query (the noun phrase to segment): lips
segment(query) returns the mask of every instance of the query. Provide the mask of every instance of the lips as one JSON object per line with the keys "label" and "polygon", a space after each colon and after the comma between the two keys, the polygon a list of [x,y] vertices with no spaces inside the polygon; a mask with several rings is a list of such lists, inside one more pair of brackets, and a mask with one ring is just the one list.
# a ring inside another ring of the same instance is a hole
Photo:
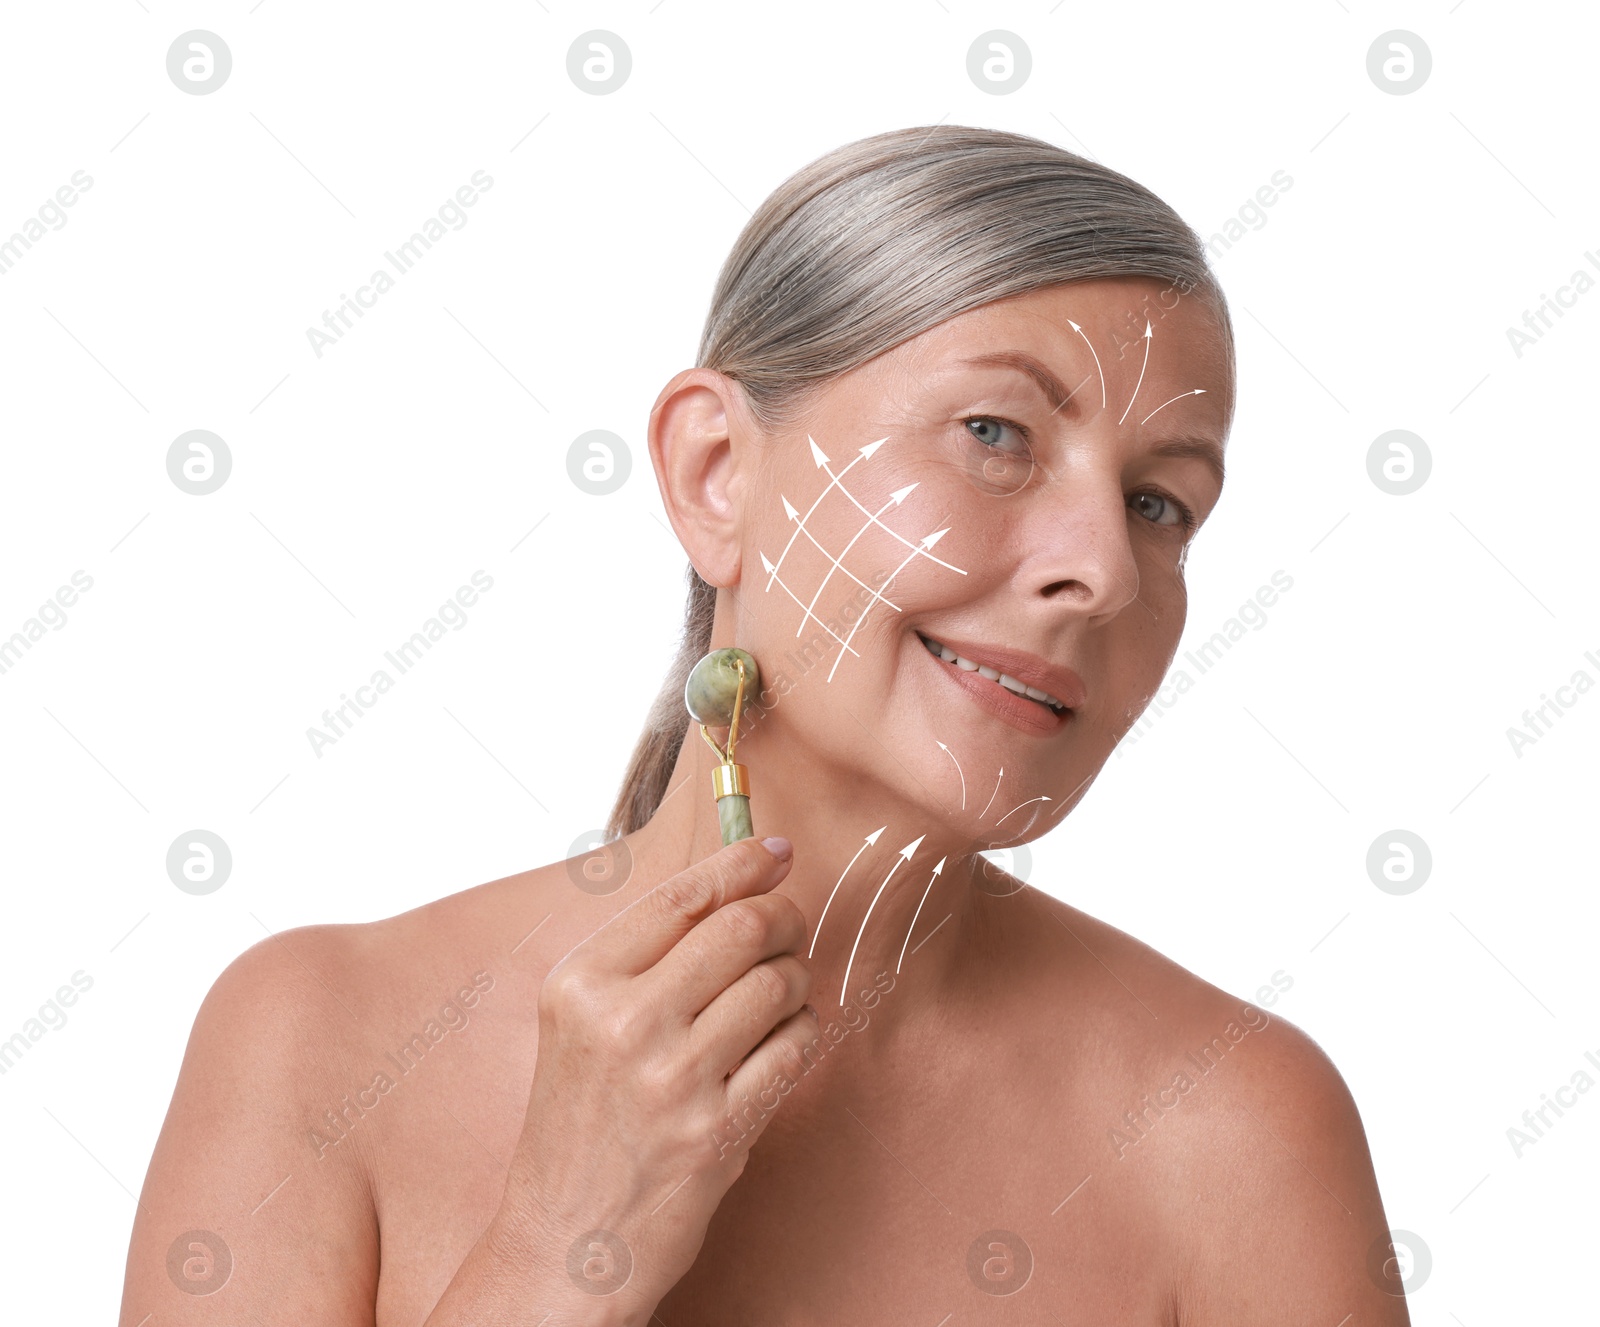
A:
{"label": "lips", "polygon": [[1057,730],[1086,699],[1082,680],[1069,668],[1023,651],[918,632],[919,639],[953,680],[994,714],[1029,732],[1046,733]]}

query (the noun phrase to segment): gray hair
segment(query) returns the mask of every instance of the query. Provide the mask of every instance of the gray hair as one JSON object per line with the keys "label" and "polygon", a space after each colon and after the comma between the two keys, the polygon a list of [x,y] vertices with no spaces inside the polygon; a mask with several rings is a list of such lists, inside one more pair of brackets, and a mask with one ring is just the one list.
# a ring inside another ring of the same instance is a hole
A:
{"label": "gray hair", "polygon": [[[697,363],[738,382],[757,422],[771,434],[791,428],[827,383],[953,317],[986,303],[1065,282],[1146,277],[1207,300],[1218,317],[1229,379],[1235,370],[1231,318],[1200,237],[1158,196],[1124,175],[1040,139],[1005,131],[952,124],[899,129],[850,142],[801,168],[765,199],[741,232],[719,275],[702,335]],[[689,566],[685,619],[677,653],[633,753],[606,828],[610,839],[647,824],[662,800],[689,725],[682,694],[689,670],[710,648],[716,591]]]}

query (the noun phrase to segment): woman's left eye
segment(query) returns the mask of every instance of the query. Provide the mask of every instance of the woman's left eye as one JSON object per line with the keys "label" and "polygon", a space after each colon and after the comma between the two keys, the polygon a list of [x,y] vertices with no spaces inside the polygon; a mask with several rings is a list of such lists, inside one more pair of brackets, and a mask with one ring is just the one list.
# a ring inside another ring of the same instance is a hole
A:
{"label": "woman's left eye", "polygon": [[1133,494],[1129,503],[1151,522],[1157,524],[1182,527],[1186,530],[1192,530],[1194,525],[1193,515],[1189,508],[1164,494],[1148,491]]}

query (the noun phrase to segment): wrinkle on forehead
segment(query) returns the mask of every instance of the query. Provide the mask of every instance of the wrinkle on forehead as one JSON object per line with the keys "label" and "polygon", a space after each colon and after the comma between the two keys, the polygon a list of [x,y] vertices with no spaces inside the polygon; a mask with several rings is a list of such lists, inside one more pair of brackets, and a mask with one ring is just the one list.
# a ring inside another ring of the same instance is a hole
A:
{"label": "wrinkle on forehead", "polygon": [[[928,372],[933,361],[948,353],[952,342],[969,340],[987,343],[996,339],[1038,338],[1032,348],[1042,358],[1059,354],[1076,363],[1084,345],[1069,323],[1076,322],[1092,335],[1104,336],[1119,319],[1130,326],[1150,318],[1157,336],[1166,330],[1171,340],[1177,324],[1170,321],[1175,314],[1184,326],[1176,335],[1187,355],[1198,355],[1208,375],[1217,379],[1215,389],[1220,395],[1228,378],[1224,335],[1219,311],[1209,293],[1197,291],[1169,306],[1157,304],[1151,296],[1168,290],[1158,281],[1132,277],[1126,280],[1065,283],[1006,298],[965,311],[933,327],[879,357],[899,370]],[[1184,306],[1194,309],[1198,300],[1198,325],[1193,313],[1178,314]],[[1133,287],[1110,294],[1109,287]]]}

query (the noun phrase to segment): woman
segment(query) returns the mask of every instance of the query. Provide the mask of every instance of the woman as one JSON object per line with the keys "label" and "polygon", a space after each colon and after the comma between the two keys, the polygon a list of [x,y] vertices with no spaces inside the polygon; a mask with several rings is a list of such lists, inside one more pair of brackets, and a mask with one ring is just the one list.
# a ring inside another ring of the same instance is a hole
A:
{"label": "woman", "polygon": [[[650,417],[649,445],[666,511],[692,562],[686,636],[623,782],[606,846],[370,925],[305,927],[260,943],[224,971],[202,1006],[146,1183],[129,1253],[123,1322],[274,1321],[327,1324],[958,1322],[1210,1324],[1408,1322],[1360,1117],[1336,1069],[1303,1033],[1207,983],[1127,935],[997,871],[977,852],[1038,839],[1069,812],[1162,680],[1185,622],[1185,550],[1219,499],[1234,387],[1231,325],[1198,239],[1161,200],[1125,177],[1030,137],[949,125],[878,134],[820,158],[784,184],[752,218],[721,273],[696,366],[666,384]],[[687,670],[709,650],[736,644],[762,669],[739,740],[758,835],[722,847],[708,773],[719,758],[682,708]]]}

